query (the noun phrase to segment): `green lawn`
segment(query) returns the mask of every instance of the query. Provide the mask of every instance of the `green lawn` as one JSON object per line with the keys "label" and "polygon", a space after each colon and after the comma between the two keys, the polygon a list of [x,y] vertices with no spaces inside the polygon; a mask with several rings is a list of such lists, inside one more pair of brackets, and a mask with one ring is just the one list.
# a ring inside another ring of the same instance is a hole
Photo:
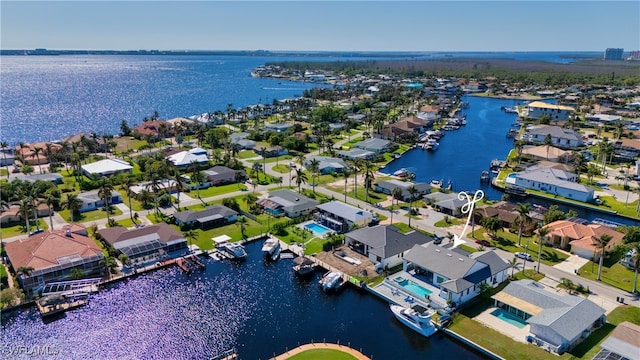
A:
{"label": "green lawn", "polygon": [[[602,282],[617,288],[630,292],[633,288],[634,272],[628,269],[619,263],[615,263],[608,267],[607,267],[606,261],[602,268],[601,280]],[[589,262],[581,267],[578,272],[579,275],[588,279],[594,280],[597,278],[598,268],[598,263]]]}
{"label": "green lawn", "polygon": [[[535,263],[537,262],[538,252],[538,246],[535,237],[528,237],[522,236],[521,241],[521,246],[517,246],[517,234],[513,234],[507,231],[501,230],[497,231],[497,238],[493,239],[482,235],[486,232],[483,228],[475,229],[474,236],[475,239],[483,239],[487,240],[496,247],[513,253],[518,252],[528,252],[532,257]],[[563,261],[568,258],[568,255],[553,248],[548,246],[543,246],[541,257],[541,263],[551,266]]]}
{"label": "green lawn", "polygon": [[[25,235],[26,231],[25,222],[15,223],[7,224],[8,226],[3,225],[0,230],[0,234],[2,238],[11,237],[21,235]],[[39,228],[44,230],[48,230],[48,218],[38,218],[38,224]],[[36,230],[35,221],[34,223],[33,218],[30,222],[30,226],[29,230],[32,231]]]}
{"label": "green lawn", "polygon": [[[206,189],[199,190],[201,198],[206,198],[219,195],[230,193],[243,190],[248,190],[244,184],[226,184],[228,185],[217,186],[213,186]],[[188,197],[189,196],[193,198],[197,198],[198,190],[190,190]]]}
{"label": "green lawn", "polygon": [[612,324],[617,326],[619,324],[624,321],[628,321],[636,325],[640,325],[640,308],[633,306],[625,306],[623,305],[616,308],[607,315],[607,321]]}
{"label": "green lawn", "polygon": [[461,224],[463,223],[460,219],[453,217],[447,217],[435,223],[434,226],[439,227],[448,227]]}
{"label": "green lawn", "polygon": [[288,356],[288,360],[353,360],[357,359],[357,358],[347,353],[334,349],[310,349],[289,357]]}
{"label": "green lawn", "polygon": [[[72,220],[71,215],[68,209],[63,210],[59,211],[59,215],[64,219],[70,222],[86,222],[93,221],[101,219],[106,219],[108,214],[102,209],[95,210],[81,213]],[[112,207],[110,216],[112,217],[122,215],[122,211],[116,207]]]}
{"label": "green lawn", "polygon": [[8,174],[8,173],[7,169],[0,169],[0,176],[7,176]]}
{"label": "green lawn", "polygon": [[478,251],[478,249],[467,245],[462,244],[457,247],[459,248],[466,251],[470,253],[473,253]]}
{"label": "green lawn", "polygon": [[524,273],[521,271],[515,273],[514,276],[517,280],[528,279],[534,280],[535,281],[539,281],[546,276],[544,275],[546,274],[540,273],[532,269],[525,269]]}
{"label": "green lawn", "polygon": [[285,164],[279,164],[274,166],[273,167],[272,169],[276,172],[284,174],[288,174],[292,171],[291,167]]}
{"label": "green lawn", "polygon": [[237,158],[240,159],[244,159],[256,157],[259,155],[252,150],[242,150],[237,154]]}

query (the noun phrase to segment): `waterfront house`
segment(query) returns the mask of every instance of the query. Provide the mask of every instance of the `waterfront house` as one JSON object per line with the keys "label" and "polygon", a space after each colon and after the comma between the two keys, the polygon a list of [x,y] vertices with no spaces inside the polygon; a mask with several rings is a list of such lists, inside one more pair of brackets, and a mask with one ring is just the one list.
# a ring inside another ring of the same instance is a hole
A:
{"label": "waterfront house", "polygon": [[177,168],[185,168],[190,166],[193,164],[204,164],[208,163],[208,155],[206,150],[200,147],[196,147],[191,149],[187,151],[182,151],[171,155],[166,158],[173,163]]}
{"label": "waterfront house", "polygon": [[400,188],[402,192],[402,201],[409,202],[411,199],[411,194],[407,191],[410,187],[414,186],[418,192],[416,195],[416,199],[421,197],[426,194],[430,193],[431,189],[430,185],[426,183],[406,181],[402,181],[394,179],[380,181],[374,184],[374,190],[388,195],[392,195],[395,188]]}
{"label": "waterfront house", "polygon": [[403,271],[416,274],[419,279],[431,284],[440,290],[437,295],[456,306],[469,301],[480,293],[483,284],[495,287],[507,279],[509,267],[499,256],[492,251],[488,251],[476,254],[475,258],[463,255],[455,251],[430,243],[426,245],[414,245],[404,257],[403,264]]}
{"label": "waterfront house", "polygon": [[47,182],[51,182],[55,184],[62,184],[63,182],[63,176],[57,173],[45,173],[43,174],[37,174],[24,176],[18,178],[20,179],[28,182],[33,183],[39,180]]}
{"label": "waterfront house", "polygon": [[380,154],[386,152],[392,145],[390,141],[388,140],[377,138],[368,138],[353,145],[354,148],[370,151],[376,154]]}
{"label": "waterfront house", "polygon": [[384,126],[380,134],[384,138],[394,140],[399,137],[404,136],[411,134],[420,134],[425,132],[429,128],[433,125],[434,121],[432,120],[426,120],[416,116],[406,118],[391,124]]}
{"label": "waterfront house", "polygon": [[86,227],[74,224],[66,226],[64,229],[47,231],[33,235],[27,238],[5,243],[6,254],[15,273],[21,268],[32,268],[33,270],[27,273],[18,273],[17,278],[27,297],[35,296],[49,282],[69,280],[74,276],[72,270],[81,271],[83,275],[100,274],[102,269],[100,262],[104,257],[101,249],[95,241],[87,236]]}
{"label": "waterfront house", "polygon": [[321,156],[309,156],[305,161],[303,165],[307,168],[309,168],[310,162],[313,160],[317,160],[319,163],[318,167],[321,174],[342,173],[348,166],[344,160],[340,158]]}
{"label": "waterfront house", "polygon": [[370,227],[365,227],[349,232],[345,234],[345,244],[354,250],[368,257],[375,266],[376,270],[379,271],[401,264],[404,256],[414,245],[423,245],[433,240],[433,238],[415,230],[403,233],[393,225],[377,225]]}
{"label": "waterfront house", "polygon": [[587,202],[593,201],[594,197],[594,189],[581,184],[576,183],[577,175],[566,171],[552,168],[537,168],[527,170],[509,176],[506,181],[507,184],[515,185],[523,188],[546,192],[551,194],[578,201]]}
{"label": "waterfront house", "polygon": [[131,173],[133,168],[129,163],[123,160],[117,159],[105,159],[99,161],[84,165],[80,166],[85,174],[85,175],[90,176],[93,174],[101,176],[107,176],[119,173]]}
{"label": "waterfront house", "polygon": [[[518,228],[518,220],[520,216],[518,211],[518,207],[516,204],[504,201],[502,201],[483,207],[474,209],[473,218],[473,222],[476,224],[481,224],[482,220],[486,218],[492,217],[496,218],[500,221],[501,227],[516,229]],[[534,209],[529,212],[529,216],[533,220],[523,225],[523,233],[531,233],[536,227],[538,222],[543,221],[543,215]]]}
{"label": "waterfront house", "polygon": [[530,326],[528,340],[533,343],[555,353],[561,354],[573,348],[606,322],[605,310],[586,298],[580,296],[560,295],[554,291],[546,290],[545,286],[532,280],[518,280],[510,283],[500,292],[493,296],[495,306],[523,320]]}
{"label": "waterfront house", "polygon": [[148,120],[138,125],[133,127],[131,130],[134,135],[139,133],[139,136],[145,136],[151,139],[157,139],[166,134],[160,134],[161,130],[168,130],[168,125],[165,121],[159,120]]}
{"label": "waterfront house", "polygon": [[174,229],[168,224],[162,222],[157,224],[129,230],[123,227],[112,227],[98,230],[98,234],[115,249],[128,256],[130,262],[137,264],[147,264],[166,259],[171,253],[182,255],[187,249],[187,241],[183,234]]}
{"label": "waterfront house", "polygon": [[[91,190],[93,191],[83,192],[77,195],[77,198],[83,203],[79,210],[81,212],[85,212],[100,209],[104,207],[105,203],[98,194],[100,190]],[[111,196],[109,202],[110,205],[121,203],[122,201],[121,195],[116,191],[112,191]]]}
{"label": "waterfront house", "polygon": [[218,226],[222,226],[236,221],[237,219],[238,212],[223,205],[212,205],[203,210],[199,211],[188,210],[174,213],[172,216],[176,224],[182,227],[184,226],[189,227],[206,229]]}
{"label": "waterfront house", "polygon": [[290,218],[294,218],[309,214],[315,209],[318,204],[318,201],[309,198],[299,193],[286,189],[269,192],[266,198],[258,200],[257,204],[264,208],[267,213],[277,217],[285,215]]}
{"label": "waterfront house", "polygon": [[[30,165],[34,166],[49,163],[48,155],[50,155],[47,151],[47,147],[49,147],[54,151],[58,151],[61,149],[61,145],[53,143],[41,142],[30,144],[25,144],[22,146],[16,146],[15,151],[16,156],[20,161],[24,165]],[[36,148],[42,149],[36,155]],[[0,157],[4,157],[4,155],[0,156]]]}
{"label": "waterfront house", "polygon": [[221,165],[217,165],[213,167],[202,172],[206,179],[208,186],[215,185],[213,186],[219,185],[238,182],[237,181],[246,177],[246,172],[243,170],[237,170],[240,172],[238,174],[239,180],[236,175],[236,170]]}
{"label": "waterfront house", "polygon": [[640,326],[627,321],[624,321],[619,324],[616,327],[606,340],[600,344],[602,350],[592,359],[640,359]]}
{"label": "waterfront house", "polygon": [[15,161],[14,149],[9,147],[2,147],[4,148],[0,148],[0,167],[14,165]]}
{"label": "waterfront house", "polygon": [[462,206],[466,204],[468,200],[460,200],[457,193],[452,193],[434,192],[424,196],[425,202],[430,203],[436,210],[445,214],[457,217],[462,214],[461,210]]}
{"label": "waterfront house", "polygon": [[540,144],[544,144],[548,136],[550,136],[552,145],[562,148],[575,148],[583,146],[584,144],[582,136],[572,129],[566,129],[558,126],[546,125],[533,125],[527,127],[522,137],[524,141],[536,143]]}
{"label": "waterfront house", "polygon": [[340,201],[334,200],[317,206],[316,221],[339,233],[343,233],[358,227],[367,226],[374,218],[373,214],[370,212],[354,206],[345,203]]}
{"label": "waterfront house", "polygon": [[525,109],[526,116],[530,118],[536,119],[544,115],[549,115],[553,121],[567,120],[571,115],[575,113],[575,108],[567,106],[551,104],[540,101],[535,101],[528,104]]}
{"label": "waterfront house", "polygon": [[350,160],[359,159],[370,160],[376,157],[376,153],[375,153],[371,151],[361,149],[353,148],[354,149],[340,151],[336,154],[341,158]]}
{"label": "waterfront house", "polygon": [[581,257],[598,261],[600,256],[601,250],[598,246],[599,240],[603,235],[609,235],[611,239],[605,248],[605,251],[612,251],[617,245],[621,244],[624,234],[602,224],[583,224],[568,220],[558,220],[545,226],[549,231],[546,237],[546,243],[552,246],[565,249],[570,247],[572,253]]}
{"label": "waterfront house", "polygon": [[541,145],[537,146],[525,145],[522,150],[522,155],[531,157],[537,159],[542,159],[554,162],[564,162],[569,160],[571,156],[571,151],[561,149],[557,147],[548,145]]}

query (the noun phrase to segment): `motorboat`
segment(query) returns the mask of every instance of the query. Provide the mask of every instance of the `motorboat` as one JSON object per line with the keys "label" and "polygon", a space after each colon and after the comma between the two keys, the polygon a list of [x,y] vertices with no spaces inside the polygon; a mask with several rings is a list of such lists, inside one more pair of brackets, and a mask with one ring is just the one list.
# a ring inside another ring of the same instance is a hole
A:
{"label": "motorboat", "polygon": [[393,173],[394,176],[403,177],[409,176],[408,175],[408,170],[404,168],[401,168]]}
{"label": "motorboat", "polygon": [[234,243],[226,242],[219,245],[218,249],[228,257],[235,260],[246,260],[247,254],[245,247],[238,243]]}
{"label": "motorboat", "polygon": [[436,139],[430,138],[429,138],[425,144],[423,148],[427,150],[435,150],[438,148],[439,144]]}
{"label": "motorboat", "polygon": [[294,272],[297,276],[304,278],[309,276],[314,273],[316,268],[316,264],[311,260],[305,257],[298,257],[293,260],[294,264],[293,268]]}
{"label": "motorboat", "polygon": [[390,308],[394,315],[399,321],[415,331],[426,337],[429,337],[435,333],[437,329],[431,319],[435,312],[418,305],[413,305],[410,309],[402,306],[391,304]]}
{"label": "motorboat", "polygon": [[280,254],[281,249],[279,240],[270,236],[264,243],[262,247],[262,251],[265,259],[270,260],[276,260]]}
{"label": "motorboat", "polygon": [[321,286],[323,291],[328,292],[333,290],[337,290],[343,283],[343,274],[339,272],[328,272],[320,279],[319,283]]}

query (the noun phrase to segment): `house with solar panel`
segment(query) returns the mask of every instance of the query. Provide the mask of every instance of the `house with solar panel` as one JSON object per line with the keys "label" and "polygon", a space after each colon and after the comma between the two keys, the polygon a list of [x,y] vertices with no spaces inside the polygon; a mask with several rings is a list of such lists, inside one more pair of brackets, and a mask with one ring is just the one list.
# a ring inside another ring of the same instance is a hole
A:
{"label": "house with solar panel", "polygon": [[150,264],[167,258],[172,255],[181,255],[188,250],[187,241],[183,234],[174,229],[166,223],[159,223],[150,226],[146,226],[141,228],[129,229],[122,227],[113,227],[98,230],[98,234],[115,249],[128,256],[129,260],[134,264]]}
{"label": "house with solar panel", "polygon": [[500,292],[493,296],[495,306],[524,321],[530,326],[527,341],[542,347],[546,350],[560,354],[570,350],[578,344],[606,322],[605,310],[588,299],[580,296],[568,295],[561,295],[554,291],[547,290],[544,285],[529,279],[511,282]]}

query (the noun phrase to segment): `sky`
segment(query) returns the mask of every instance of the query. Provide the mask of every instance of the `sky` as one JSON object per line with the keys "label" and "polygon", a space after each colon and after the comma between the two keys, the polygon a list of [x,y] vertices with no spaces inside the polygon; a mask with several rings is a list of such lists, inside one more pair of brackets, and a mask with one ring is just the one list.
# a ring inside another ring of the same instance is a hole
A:
{"label": "sky", "polygon": [[519,1],[427,1],[205,1],[2,1],[0,5],[0,49],[46,49],[129,50],[135,49],[184,50],[260,50],[283,51],[602,51],[609,47],[640,50],[640,0],[610,1]]}

